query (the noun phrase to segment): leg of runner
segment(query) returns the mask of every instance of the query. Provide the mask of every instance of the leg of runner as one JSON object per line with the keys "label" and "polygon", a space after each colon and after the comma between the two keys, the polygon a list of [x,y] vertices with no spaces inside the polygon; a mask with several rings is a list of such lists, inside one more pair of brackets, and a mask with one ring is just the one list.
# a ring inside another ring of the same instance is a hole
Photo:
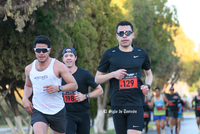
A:
{"label": "leg of runner", "polygon": [[169,117],[170,122],[170,126],[171,134],[173,134],[173,131],[174,121],[173,117]]}
{"label": "leg of runner", "polygon": [[75,134],[77,129],[76,118],[75,119],[73,115],[69,115],[71,116],[67,116],[67,122],[66,133],[64,134]]}
{"label": "leg of runner", "polygon": [[77,125],[77,133],[75,134],[90,134],[90,111],[88,110],[83,112],[82,112],[79,119],[80,120],[78,124]]}
{"label": "leg of runner", "polygon": [[169,126],[169,118],[170,117],[166,116],[166,126],[170,127]]}
{"label": "leg of runner", "polygon": [[61,133],[54,131],[53,130],[53,134],[64,134],[66,133]]}
{"label": "leg of runner", "polygon": [[166,114],[165,118],[166,122],[166,126],[170,127],[169,126],[169,119],[168,114],[168,110],[166,108]]}
{"label": "leg of runner", "polygon": [[165,120],[161,120],[161,124],[160,124],[162,131],[162,133],[160,134],[165,134]]}
{"label": "leg of runner", "polygon": [[158,134],[160,134],[160,120],[157,120],[155,121],[156,125],[156,129]]}
{"label": "leg of runner", "polygon": [[116,133],[117,134],[126,134],[127,132],[127,126],[126,117],[123,116],[123,114],[114,113],[112,116],[113,116],[113,121]]}
{"label": "leg of runner", "polygon": [[181,124],[181,117],[178,118],[178,124],[177,122],[178,125],[177,130],[177,134],[181,133],[180,132]]}
{"label": "leg of runner", "polygon": [[46,123],[42,122],[37,122],[33,124],[33,129],[35,134],[46,134],[48,129],[48,125]]}
{"label": "leg of runner", "polygon": [[149,120],[151,119],[148,118],[147,122],[146,120],[146,125],[145,134],[149,133],[148,132],[148,128]]}
{"label": "leg of runner", "polygon": [[176,117],[174,120],[175,132],[175,134],[177,134],[177,127],[175,126],[179,126],[176,124],[178,123],[178,119]]}
{"label": "leg of runner", "polygon": [[135,130],[129,130],[131,129],[127,130],[127,134],[141,134],[141,131]]}
{"label": "leg of runner", "polygon": [[196,117],[198,129],[199,130],[199,134],[200,134],[200,127],[199,129],[200,121],[200,117],[198,116]]}

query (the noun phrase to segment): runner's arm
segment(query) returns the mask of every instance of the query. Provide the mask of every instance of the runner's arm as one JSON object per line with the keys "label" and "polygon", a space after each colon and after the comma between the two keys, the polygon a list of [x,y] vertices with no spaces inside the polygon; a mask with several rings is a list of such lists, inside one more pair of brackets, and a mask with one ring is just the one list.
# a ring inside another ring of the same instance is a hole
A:
{"label": "runner's arm", "polygon": [[90,97],[91,98],[95,98],[103,94],[103,90],[101,86],[102,85],[99,85],[94,89],[95,90],[89,93]]}
{"label": "runner's arm", "polygon": [[103,72],[97,71],[96,75],[95,76],[95,81],[97,84],[101,84],[104,83],[109,80],[113,78],[115,78],[119,80],[123,78],[124,78],[125,74],[126,76],[127,74],[125,69],[119,69],[119,70],[105,74]]}
{"label": "runner's arm", "polygon": [[[95,90],[89,93],[87,94],[89,94],[89,98],[95,98],[103,94],[103,90],[101,86],[99,84],[95,89]],[[86,94],[82,94],[81,92],[77,92],[79,93],[75,95],[77,101],[80,102],[81,102],[87,99]]]}
{"label": "runner's arm", "polygon": [[195,97],[194,97],[191,102],[192,106],[193,107],[194,107],[193,102],[195,99]]}
{"label": "runner's arm", "polygon": [[148,103],[150,109],[152,109],[154,104],[154,98],[152,96],[151,101],[152,102]]}
{"label": "runner's arm", "polygon": [[144,70],[144,72],[146,76],[145,83],[151,86],[153,79],[153,75],[151,69],[147,70]]}
{"label": "runner's arm", "polygon": [[23,98],[22,100],[23,104],[24,107],[27,112],[32,113],[33,106],[31,102],[30,103],[29,98],[32,94],[33,90],[31,81],[29,75],[31,68],[32,68],[30,64],[29,67],[28,65],[25,69],[25,75],[26,77],[24,89]]}
{"label": "runner's arm", "polygon": [[79,88],[78,87],[77,83],[75,79],[69,71],[67,67],[67,66],[62,63],[61,64],[59,68],[60,70],[60,74],[63,79],[64,79],[67,84],[66,84],[62,86],[63,90],[61,91],[65,92],[68,92],[75,91]]}
{"label": "runner's arm", "polygon": [[165,106],[166,108],[169,104],[169,102],[166,96],[163,96],[163,100],[166,102]]}

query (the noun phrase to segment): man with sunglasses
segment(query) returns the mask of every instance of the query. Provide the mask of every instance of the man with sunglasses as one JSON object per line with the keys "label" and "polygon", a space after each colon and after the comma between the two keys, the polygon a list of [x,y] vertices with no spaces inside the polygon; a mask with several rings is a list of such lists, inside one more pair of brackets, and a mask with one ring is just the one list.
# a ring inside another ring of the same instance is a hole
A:
{"label": "man with sunglasses", "polygon": [[169,119],[170,123],[170,126],[171,134],[173,134],[173,126],[177,124],[178,114],[178,104],[181,100],[181,97],[178,95],[179,94],[174,92],[174,88],[172,86],[170,89],[170,93],[167,97],[168,101],[169,99],[168,112]]}
{"label": "man with sunglasses", "polygon": [[[23,100],[23,105],[26,111],[31,114],[31,124],[33,127],[34,133],[39,134],[47,134],[48,125],[52,129],[54,134],[64,134],[66,130],[66,113],[65,106],[62,95],[62,91],[68,92],[77,90],[78,86],[74,78],[71,74],[68,69],[65,65],[54,58],[52,58],[49,56],[51,49],[51,41],[47,36],[41,35],[36,37],[33,43],[34,47],[35,55],[37,59],[35,60],[25,68],[26,81],[25,82]],[[68,84],[61,86],[61,76]],[[32,94],[33,92],[32,102],[29,101],[29,98]]]}
{"label": "man with sunglasses", "polygon": [[[89,108],[90,108],[88,100],[90,98],[95,98],[103,94],[103,90],[100,84],[96,84],[94,80],[94,77],[89,71],[82,68],[76,66],[76,63],[77,57],[75,49],[71,47],[67,47],[63,50],[62,55],[62,59],[65,64],[69,69],[70,72],[74,77],[77,82],[78,86],[78,90],[74,92],[64,92],[63,95],[67,112],[67,125],[66,134],[89,134],[90,132],[90,112]],[[88,87],[90,86],[95,90],[89,93],[88,92]],[[63,85],[67,84],[66,83],[64,79],[62,81],[62,85]]]}
{"label": "man with sunglasses", "polygon": [[[153,80],[153,77],[151,69],[148,55],[146,51],[131,44],[134,37],[133,28],[132,24],[126,21],[122,21],[117,24],[116,31],[117,32],[116,37],[118,41],[119,45],[105,51],[102,57],[96,73],[95,80],[98,83],[103,83],[109,80],[110,82],[111,106],[113,111],[113,118],[116,134],[141,134],[143,127],[144,118],[143,117],[144,95],[147,95]],[[146,76],[146,80],[144,85],[141,79],[142,71],[143,69]]]}

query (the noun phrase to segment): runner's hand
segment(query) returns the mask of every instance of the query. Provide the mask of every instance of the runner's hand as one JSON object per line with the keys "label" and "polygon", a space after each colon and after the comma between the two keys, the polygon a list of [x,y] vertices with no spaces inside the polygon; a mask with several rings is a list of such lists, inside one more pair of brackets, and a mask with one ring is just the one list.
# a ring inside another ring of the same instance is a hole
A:
{"label": "runner's hand", "polygon": [[59,90],[59,86],[52,85],[48,85],[43,87],[45,89],[42,91],[45,91],[49,93],[50,94],[56,92],[60,91]]}
{"label": "runner's hand", "polygon": [[140,87],[144,95],[147,95],[149,91],[148,86],[146,85],[141,85],[141,87]]}
{"label": "runner's hand", "polygon": [[32,113],[33,106],[31,102],[27,99],[22,98],[24,99],[22,99],[24,109],[29,113],[32,114],[33,112]]}
{"label": "runner's hand", "polygon": [[119,80],[122,80],[120,79],[124,78],[125,75],[127,75],[126,71],[128,71],[124,69],[120,69],[116,71],[115,72],[115,76],[114,77]]}
{"label": "runner's hand", "polygon": [[83,94],[80,92],[77,93],[79,94],[75,94],[75,97],[78,102],[81,102],[85,100],[86,98],[85,94]]}

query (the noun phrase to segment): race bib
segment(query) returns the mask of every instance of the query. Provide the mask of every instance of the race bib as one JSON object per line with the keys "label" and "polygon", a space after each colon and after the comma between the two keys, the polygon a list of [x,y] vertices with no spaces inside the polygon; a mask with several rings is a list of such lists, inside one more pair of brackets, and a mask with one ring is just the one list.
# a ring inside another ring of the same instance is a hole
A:
{"label": "race bib", "polygon": [[199,111],[200,111],[200,106],[197,106],[196,110]]}
{"label": "race bib", "polygon": [[148,112],[144,112],[144,118],[149,118],[149,113]]}
{"label": "race bib", "polygon": [[169,102],[170,107],[171,106],[172,106],[176,105],[172,102]]}
{"label": "race bib", "polygon": [[163,108],[163,107],[156,107],[157,111],[165,110]]}
{"label": "race bib", "polygon": [[137,82],[138,80],[137,81],[137,76],[133,73],[134,74],[129,74],[124,77],[123,79],[119,80],[119,88],[121,89],[125,89],[138,88]]}
{"label": "race bib", "polygon": [[73,103],[77,102],[76,97],[75,99],[75,94],[77,94],[77,91],[73,92],[69,92],[63,93],[64,102],[67,103]]}

